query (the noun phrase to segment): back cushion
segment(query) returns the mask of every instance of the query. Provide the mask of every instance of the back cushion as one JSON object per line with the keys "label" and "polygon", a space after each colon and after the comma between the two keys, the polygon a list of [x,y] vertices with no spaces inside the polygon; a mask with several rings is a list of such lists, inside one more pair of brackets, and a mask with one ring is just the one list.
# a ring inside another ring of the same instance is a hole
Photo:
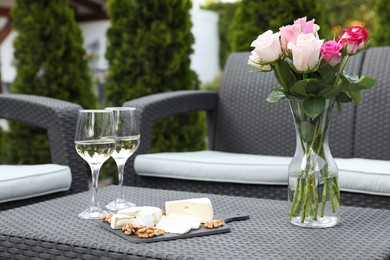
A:
{"label": "back cushion", "polygon": [[361,103],[357,106],[356,119],[356,129],[354,157],[361,158],[379,159],[390,160],[390,47],[378,47],[372,48],[366,51],[362,73],[364,75],[376,78],[377,82],[373,89],[368,91],[362,91],[362,98]]}
{"label": "back cushion", "polygon": [[[286,99],[276,104],[270,104],[265,100],[271,89],[279,86],[272,72],[265,73],[257,71],[255,67],[247,65],[249,51],[240,53],[235,53],[230,56],[224,71],[224,76],[219,94],[219,99],[217,119],[214,142],[214,149],[219,151],[254,154],[269,155],[292,156],[295,150],[295,131],[290,110]],[[351,157],[352,151],[354,112],[354,105],[350,104],[343,107],[343,114],[333,116],[330,133],[330,143],[332,154],[338,157]],[[347,71],[358,73],[361,57],[359,55],[350,60]]]}

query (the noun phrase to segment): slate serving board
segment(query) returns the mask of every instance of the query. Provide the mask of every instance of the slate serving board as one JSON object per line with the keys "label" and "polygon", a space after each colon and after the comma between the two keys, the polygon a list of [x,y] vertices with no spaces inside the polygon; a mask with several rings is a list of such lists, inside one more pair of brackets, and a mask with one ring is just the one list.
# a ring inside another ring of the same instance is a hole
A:
{"label": "slate serving board", "polygon": [[135,235],[126,235],[121,229],[117,230],[111,228],[109,223],[101,221],[99,223],[100,226],[109,231],[133,243],[146,243],[179,239],[194,237],[201,236],[218,234],[230,232],[230,227],[226,223],[234,221],[243,220],[249,219],[249,215],[245,214],[237,214],[230,213],[226,214],[216,214],[213,219],[224,219],[225,225],[219,228],[209,229],[205,228],[202,223],[200,228],[181,235],[179,234],[166,233],[163,235],[150,238],[140,238]]}

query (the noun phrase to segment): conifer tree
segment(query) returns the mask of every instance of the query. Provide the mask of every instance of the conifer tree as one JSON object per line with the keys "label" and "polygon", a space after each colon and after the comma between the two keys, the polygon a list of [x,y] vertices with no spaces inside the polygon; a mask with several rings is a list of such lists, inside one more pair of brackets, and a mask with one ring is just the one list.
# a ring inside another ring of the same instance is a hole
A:
{"label": "conifer tree", "polygon": [[[111,24],[107,32],[107,44],[106,57],[109,63],[109,69],[105,87],[107,104],[119,106],[126,101],[150,94],[170,91],[198,89],[197,76],[190,68],[190,56],[193,51],[192,47],[194,39],[191,33],[190,6],[190,0],[171,0],[167,1],[155,0],[144,1],[140,0],[108,0],[108,12]],[[203,149],[205,145],[205,126],[198,112],[165,120],[154,127],[153,132],[152,151],[178,151]]]}
{"label": "conifer tree", "polygon": [[376,46],[389,46],[390,44],[390,6],[388,1],[386,0],[377,0],[375,6],[376,22],[376,26],[374,30],[373,35],[374,42]]}
{"label": "conifer tree", "polygon": [[320,25],[321,31],[320,29],[321,38],[327,38],[329,33],[324,23],[324,18],[321,6],[321,1],[315,0],[302,0],[284,1],[266,0],[262,1],[254,0],[242,0],[239,5],[233,18],[231,27],[230,28],[230,38],[232,51],[249,51],[254,49],[250,47],[251,42],[256,39],[258,35],[263,33],[268,30],[272,30],[273,32],[277,32],[281,26],[292,24],[294,20],[306,16],[308,20],[315,19],[317,24]]}
{"label": "conifer tree", "polygon": [[[14,42],[14,56],[17,72],[16,77],[11,87],[11,92],[38,95],[52,97],[77,103],[86,108],[93,108],[97,105],[96,97],[92,89],[92,81],[85,56],[85,51],[82,46],[83,42],[81,31],[74,18],[74,13],[68,6],[68,0],[36,0],[32,1],[16,0],[16,5],[12,12],[13,25],[18,34]],[[3,161],[11,163],[40,163],[50,161],[48,142],[46,133],[41,129],[31,127],[15,123],[12,123],[2,146],[3,150]]]}

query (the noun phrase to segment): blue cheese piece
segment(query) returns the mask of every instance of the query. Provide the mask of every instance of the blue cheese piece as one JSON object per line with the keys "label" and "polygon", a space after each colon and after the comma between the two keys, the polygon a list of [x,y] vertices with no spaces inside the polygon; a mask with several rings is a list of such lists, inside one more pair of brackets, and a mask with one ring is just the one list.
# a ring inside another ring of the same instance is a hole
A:
{"label": "blue cheese piece", "polygon": [[191,225],[185,222],[178,222],[177,220],[169,218],[170,217],[165,216],[164,215],[155,227],[163,230],[168,233],[180,234],[184,234],[190,231],[191,229]]}
{"label": "blue cheese piece", "polygon": [[202,223],[213,220],[213,210],[212,205],[210,199],[206,198],[195,198],[193,199],[170,201],[165,202],[166,213],[168,216],[174,213],[182,215],[191,216],[200,219]]}

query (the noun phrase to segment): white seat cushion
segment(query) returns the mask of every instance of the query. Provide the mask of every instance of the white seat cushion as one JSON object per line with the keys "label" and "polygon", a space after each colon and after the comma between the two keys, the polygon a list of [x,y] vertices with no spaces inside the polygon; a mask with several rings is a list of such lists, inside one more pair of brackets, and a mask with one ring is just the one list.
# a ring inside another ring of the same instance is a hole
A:
{"label": "white seat cushion", "polygon": [[69,190],[71,185],[72,179],[70,168],[67,166],[52,164],[43,164],[41,165],[0,165],[0,203],[3,202],[18,200],[39,196],[52,193]]}
{"label": "white seat cushion", "polygon": [[135,170],[139,175],[146,176],[173,178],[181,179],[210,181],[240,183],[253,184],[265,184],[282,185],[287,184],[287,171],[291,158],[287,157],[266,156],[220,152],[214,151],[200,151],[198,152],[164,153],[138,155],[135,160]]}
{"label": "white seat cushion", "polygon": [[341,191],[345,191],[377,195],[390,196],[390,161],[366,159],[355,158],[347,159],[335,158],[339,169],[339,183]]}
{"label": "white seat cushion", "polygon": [[[288,167],[291,157],[269,156],[242,154],[211,151],[199,151],[197,152],[167,153],[148,154],[138,155],[135,160],[134,168],[138,175],[145,176],[171,178],[190,180],[224,182],[250,184],[287,185]],[[390,196],[390,161],[373,160],[356,158],[350,159],[335,158],[339,171],[339,181],[340,189],[343,191]]]}

